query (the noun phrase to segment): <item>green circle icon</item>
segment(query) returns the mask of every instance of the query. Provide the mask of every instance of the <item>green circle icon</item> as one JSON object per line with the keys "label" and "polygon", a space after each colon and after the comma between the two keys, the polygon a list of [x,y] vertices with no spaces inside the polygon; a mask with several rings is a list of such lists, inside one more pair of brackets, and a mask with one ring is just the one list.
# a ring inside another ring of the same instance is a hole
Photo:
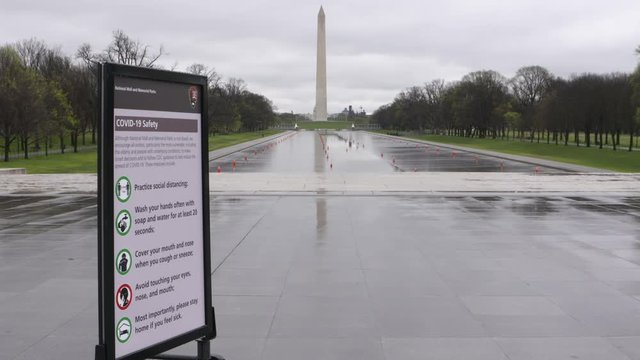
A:
{"label": "green circle icon", "polygon": [[121,250],[120,250],[115,259],[115,264],[117,271],[120,275],[126,275],[132,267],[132,256],[130,252],[126,248]]}
{"label": "green circle icon", "polygon": [[126,317],[124,317],[119,320],[117,325],[116,328],[116,336],[117,340],[121,343],[126,343],[130,338],[132,334],[132,327],[130,319]]}
{"label": "green circle icon", "polygon": [[127,201],[130,197],[132,193],[132,186],[130,180],[126,176],[122,176],[115,182],[115,193],[116,197],[119,201],[123,203]]}
{"label": "green circle icon", "polygon": [[118,234],[122,236],[127,235],[132,226],[133,220],[131,214],[126,210],[121,210],[117,215],[115,224]]}

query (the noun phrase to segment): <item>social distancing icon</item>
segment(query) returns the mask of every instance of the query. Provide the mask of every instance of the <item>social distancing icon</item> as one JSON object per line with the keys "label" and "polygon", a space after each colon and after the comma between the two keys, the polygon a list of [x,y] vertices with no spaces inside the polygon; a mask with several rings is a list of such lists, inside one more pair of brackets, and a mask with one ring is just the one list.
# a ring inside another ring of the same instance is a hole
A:
{"label": "social distancing icon", "polygon": [[115,190],[116,198],[121,202],[126,202],[130,197],[132,192],[132,188],[130,180],[126,176],[122,176],[116,181]]}
{"label": "social distancing icon", "polygon": [[119,320],[117,325],[116,328],[116,337],[120,343],[125,343],[130,339],[132,331],[132,327],[130,319],[126,317],[124,317]]}
{"label": "social distancing icon", "polygon": [[127,284],[122,284],[118,289],[116,293],[116,304],[120,310],[126,310],[132,302],[133,294],[131,286]]}
{"label": "social distancing icon", "polygon": [[132,263],[132,258],[131,253],[127,250],[129,249],[121,249],[117,255],[116,260],[116,268],[119,274],[122,275],[126,275],[129,271],[131,269]]}
{"label": "social distancing icon", "polygon": [[116,218],[116,229],[118,233],[118,234],[123,236],[127,234],[131,228],[132,220],[131,214],[126,210],[121,210],[118,214]]}

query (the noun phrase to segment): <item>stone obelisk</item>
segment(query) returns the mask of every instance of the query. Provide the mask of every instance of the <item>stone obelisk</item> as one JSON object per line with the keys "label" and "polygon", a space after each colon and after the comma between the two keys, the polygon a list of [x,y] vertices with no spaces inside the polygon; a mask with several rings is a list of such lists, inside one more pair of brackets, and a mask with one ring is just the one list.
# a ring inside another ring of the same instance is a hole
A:
{"label": "stone obelisk", "polygon": [[325,14],[321,5],[318,15],[317,36],[317,57],[316,80],[316,103],[314,108],[313,119],[315,121],[327,121],[327,92],[326,69],[326,51],[325,28]]}

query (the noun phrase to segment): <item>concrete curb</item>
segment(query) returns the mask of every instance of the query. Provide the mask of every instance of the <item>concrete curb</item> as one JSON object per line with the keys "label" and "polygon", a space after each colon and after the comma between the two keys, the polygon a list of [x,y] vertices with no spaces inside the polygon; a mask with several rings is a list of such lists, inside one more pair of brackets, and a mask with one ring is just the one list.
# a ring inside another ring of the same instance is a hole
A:
{"label": "concrete curb", "polygon": [[552,193],[621,193],[637,195],[640,191],[640,174],[569,173],[543,174],[489,172],[457,172],[453,173],[443,172],[398,172],[385,174],[365,173],[297,174],[263,173],[210,173],[211,192],[220,193],[252,193],[256,194],[275,193],[297,194],[316,193],[320,194],[329,193],[357,194],[368,193],[465,193],[469,192],[486,193],[527,193],[531,194],[539,192]]}
{"label": "concrete curb", "polygon": [[[572,173],[550,174],[500,173],[458,173],[435,172],[425,173],[399,172],[386,174],[364,173],[353,174],[347,173],[318,174],[244,173],[228,173],[209,173],[211,194],[297,195],[374,195],[379,194],[394,195],[464,193],[490,194],[494,193],[511,194],[591,194],[631,196],[636,197],[640,194],[640,174],[586,174]],[[18,175],[0,176],[0,195],[83,194],[95,194],[97,187],[97,174],[48,174]]]}
{"label": "concrete curb", "polygon": [[216,150],[209,152],[208,158],[209,162],[246,149],[276,139],[294,132],[295,131],[284,131],[284,132],[258,139],[234,145]]}
{"label": "concrete curb", "polygon": [[27,172],[25,168],[3,168],[5,169],[0,169],[0,175],[22,175],[27,174]]}
{"label": "concrete curb", "polygon": [[515,155],[460,146],[423,140],[407,138],[405,137],[369,132],[372,136],[378,136],[401,140],[416,143],[435,145],[444,148],[462,151],[475,154],[482,155],[529,164],[542,166],[559,170],[571,172],[586,173],[605,173],[612,174],[617,172],[605,169],[596,168],[548,160],[525,156]]}

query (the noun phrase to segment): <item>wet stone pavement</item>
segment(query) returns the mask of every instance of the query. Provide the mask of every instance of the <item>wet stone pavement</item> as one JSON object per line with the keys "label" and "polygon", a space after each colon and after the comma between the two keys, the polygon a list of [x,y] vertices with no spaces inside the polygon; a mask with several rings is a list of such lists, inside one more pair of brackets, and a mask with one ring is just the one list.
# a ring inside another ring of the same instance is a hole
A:
{"label": "wet stone pavement", "polygon": [[[419,193],[378,196],[357,194],[292,194],[281,192],[262,195],[213,193],[210,202],[213,255],[213,289],[219,337],[212,342],[213,350],[229,359],[511,359],[640,359],[640,193],[614,194],[593,192],[541,194],[489,193]],[[68,192],[56,194],[9,194],[0,197],[0,359],[91,359],[97,338],[96,199],[93,194]],[[268,150],[248,161],[255,171],[313,172],[342,171],[355,171],[397,173],[397,168],[379,158],[381,148],[399,163],[415,167],[411,146],[387,141],[365,143],[372,155],[362,152],[357,162],[339,138],[327,140],[334,169],[328,168],[324,150],[316,160],[315,142],[305,155],[291,138],[276,147],[289,146],[297,151]],[[187,345],[172,351],[179,354],[195,354],[195,346]],[[420,160],[425,168],[437,165]]]}

